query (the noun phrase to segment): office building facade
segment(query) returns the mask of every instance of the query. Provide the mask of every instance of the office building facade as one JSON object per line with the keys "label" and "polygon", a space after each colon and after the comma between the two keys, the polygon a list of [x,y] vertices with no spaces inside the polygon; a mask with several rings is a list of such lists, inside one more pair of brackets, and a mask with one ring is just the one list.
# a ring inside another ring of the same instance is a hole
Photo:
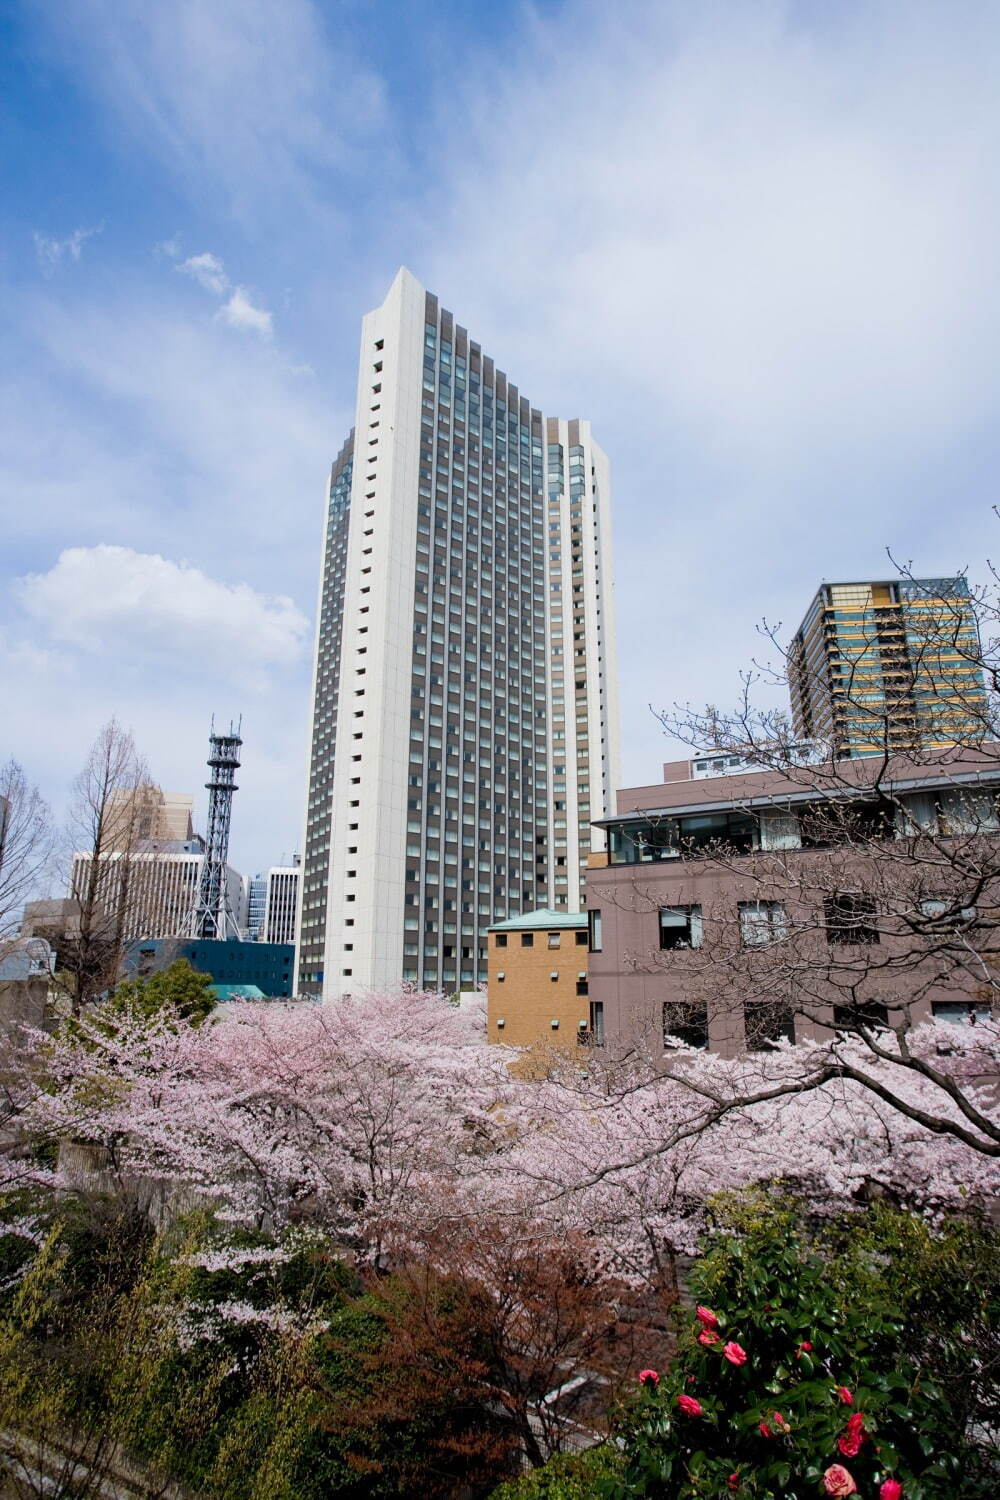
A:
{"label": "office building facade", "polygon": [[299,865],[272,867],[267,871],[265,916],[263,934],[263,941],[273,944],[293,944],[295,939],[300,872]]}
{"label": "office building facade", "polygon": [[987,734],[987,704],[979,658],[978,627],[966,579],[897,579],[888,581],[822,584],[789,649],[789,682],[795,732],[804,739],[825,742],[837,758],[945,748],[949,745],[980,742]]}
{"label": "office building facade", "polygon": [[[98,905],[121,923],[123,935],[128,939],[183,937],[190,935],[204,860],[201,841],[197,839],[173,842],[168,848],[165,840],[130,851],[110,851],[99,856]],[[68,895],[71,900],[80,901],[88,891],[92,854],[78,851],[73,856]],[[245,919],[245,891],[243,877],[227,865],[226,872],[228,896],[235,919],[242,927]]]}
{"label": "office building facade", "polygon": [[473,985],[486,977],[486,933],[491,924],[539,907],[579,910],[592,821],[610,807],[618,761],[608,464],[585,422],[546,419],[410,273],[401,269],[382,305],[363,321],[355,428],[333,466],[327,498],[318,621],[301,889],[297,992],[328,997],[405,980],[447,990]]}
{"label": "office building facade", "polygon": [[247,913],[246,936],[249,941],[262,941],[266,924],[268,879],[266,873],[259,873],[248,879],[247,884],[246,909]]}
{"label": "office building facade", "polygon": [[247,911],[246,934],[248,940],[283,944],[294,943],[298,908],[300,869],[296,855],[296,864],[276,866],[254,876],[247,883]]}

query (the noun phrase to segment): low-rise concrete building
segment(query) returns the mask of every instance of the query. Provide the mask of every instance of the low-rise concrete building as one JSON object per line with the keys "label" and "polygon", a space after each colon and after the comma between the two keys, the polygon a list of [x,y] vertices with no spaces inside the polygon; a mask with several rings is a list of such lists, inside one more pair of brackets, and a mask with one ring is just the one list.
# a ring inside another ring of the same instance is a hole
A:
{"label": "low-rise concrete building", "polygon": [[163,939],[141,939],[131,944],[125,959],[126,977],[142,979],[167,968],[178,959],[185,959],[196,970],[210,975],[216,985],[244,987],[255,986],[266,998],[290,998],[293,991],[294,945],[229,939],[223,940],[167,938]]}
{"label": "low-rise concrete building", "polygon": [[587,914],[541,909],[492,925],[488,930],[488,1040],[518,1047],[545,1046],[573,1047],[590,1039],[595,1023],[588,993]]}
{"label": "low-rise concrete building", "polygon": [[[972,1022],[989,1009],[989,971],[1000,956],[991,937],[1000,890],[1000,745],[891,761],[883,770],[861,759],[783,772],[747,764],[706,776],[707,758],[667,763],[662,783],[618,791],[616,816],[602,820],[609,850],[591,858],[587,879],[589,1002],[599,1008],[608,1039],[676,1037],[732,1056],[754,1041],[824,1034],[866,1013],[877,1025],[905,1014],[908,1025],[932,1018]],[[844,809],[843,829],[856,831],[838,845],[831,807]],[[974,899],[961,899],[963,861]],[[746,995],[760,1008],[751,1028]]]}

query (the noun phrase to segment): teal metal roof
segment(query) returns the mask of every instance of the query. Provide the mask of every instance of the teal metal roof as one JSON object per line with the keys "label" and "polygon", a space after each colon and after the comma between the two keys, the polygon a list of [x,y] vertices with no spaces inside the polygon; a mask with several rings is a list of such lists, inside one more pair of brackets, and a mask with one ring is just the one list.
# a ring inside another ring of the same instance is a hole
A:
{"label": "teal metal roof", "polygon": [[582,929],[587,926],[588,919],[586,913],[571,913],[542,908],[502,922],[491,924],[487,931],[563,929],[570,928]]}
{"label": "teal metal roof", "polygon": [[253,984],[214,984],[209,987],[216,999],[222,1002],[231,1001],[237,999],[256,1000],[265,998],[264,993],[259,987]]}

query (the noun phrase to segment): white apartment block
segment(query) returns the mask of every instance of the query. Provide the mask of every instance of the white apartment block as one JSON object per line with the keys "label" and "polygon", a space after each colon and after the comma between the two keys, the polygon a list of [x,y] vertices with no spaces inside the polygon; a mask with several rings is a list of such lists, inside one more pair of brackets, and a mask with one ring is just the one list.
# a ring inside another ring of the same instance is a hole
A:
{"label": "white apartment block", "polygon": [[604,838],[590,823],[610,813],[619,770],[608,462],[585,422],[545,418],[407,270],[399,271],[382,305],[363,320],[355,427],[333,466],[325,510],[295,991],[325,997],[412,981],[428,988],[463,989],[486,978],[486,929],[493,923],[542,906],[579,911],[587,856]]}

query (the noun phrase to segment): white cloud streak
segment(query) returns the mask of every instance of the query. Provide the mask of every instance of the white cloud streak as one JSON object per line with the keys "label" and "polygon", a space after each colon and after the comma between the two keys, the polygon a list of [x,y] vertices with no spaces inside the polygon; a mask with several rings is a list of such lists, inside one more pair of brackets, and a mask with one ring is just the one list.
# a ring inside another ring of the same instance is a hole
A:
{"label": "white cloud streak", "polygon": [[250,331],[258,333],[269,339],[273,333],[271,313],[255,306],[250,300],[245,288],[237,286],[228,300],[218,312],[217,317],[229,326],[241,331]]}
{"label": "white cloud streak", "polygon": [[175,268],[180,272],[189,276],[207,291],[220,297],[224,295],[231,285],[225,272],[223,264],[219,258],[210,252],[205,252],[201,254],[189,257]]}
{"label": "white cloud streak", "polygon": [[241,285],[233,287],[221,260],[209,251],[185,259],[176,269],[192,278],[205,290],[220,298],[230,294],[215,316],[219,321],[241,332],[254,332],[269,340],[273,333],[273,320],[270,312],[254,304],[247,289]]}
{"label": "white cloud streak", "polygon": [[78,227],[67,236],[61,239],[45,235],[37,231],[32,232],[37,260],[45,275],[51,275],[66,261],[79,262],[87,240],[100,233],[104,225],[99,225],[94,227]]}
{"label": "white cloud streak", "polygon": [[19,579],[18,592],[24,610],[52,641],[88,653],[173,659],[181,666],[186,655],[198,664],[207,652],[224,674],[226,661],[237,664],[250,657],[260,668],[291,664],[301,657],[309,623],[289,598],[265,596],[245,584],[228,584],[213,579],[194,566],[120,546],[102,545],[64,549],[51,570]]}
{"label": "white cloud streak", "polygon": [[52,34],[99,97],[116,112],[130,135],[199,193],[208,183],[225,195],[229,212],[244,221],[257,221],[262,210],[281,218],[295,205],[297,216],[310,208],[331,216],[315,186],[315,176],[350,163],[359,145],[380,133],[384,122],[384,90],[379,76],[359,59],[342,33],[331,47],[320,8],[306,0],[170,0],[170,4],[151,4],[146,0],[78,0],[70,7],[44,0]]}

